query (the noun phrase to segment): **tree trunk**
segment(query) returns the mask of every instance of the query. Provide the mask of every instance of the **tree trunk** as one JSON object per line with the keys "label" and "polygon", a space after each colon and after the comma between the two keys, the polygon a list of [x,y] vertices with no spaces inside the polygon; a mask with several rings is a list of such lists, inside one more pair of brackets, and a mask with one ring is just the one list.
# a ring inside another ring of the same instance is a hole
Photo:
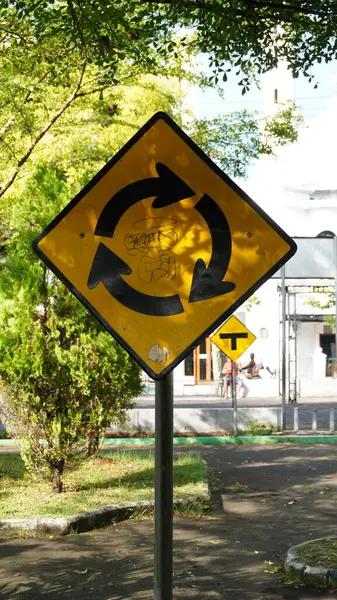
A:
{"label": "tree trunk", "polygon": [[54,468],[52,476],[52,489],[53,493],[60,493],[62,492],[63,484],[63,480],[62,482],[63,477],[64,467],[64,460],[61,460]]}
{"label": "tree trunk", "polygon": [[89,457],[94,455],[97,454],[99,448],[99,444],[100,440],[99,435],[95,429],[89,429],[86,436],[87,441],[86,450],[86,455]]}

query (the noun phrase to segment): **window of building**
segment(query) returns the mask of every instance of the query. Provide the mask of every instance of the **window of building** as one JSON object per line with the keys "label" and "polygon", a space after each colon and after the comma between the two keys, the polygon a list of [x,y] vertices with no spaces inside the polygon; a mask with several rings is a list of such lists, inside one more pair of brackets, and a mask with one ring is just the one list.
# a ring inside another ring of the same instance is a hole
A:
{"label": "window of building", "polygon": [[184,370],[185,376],[194,376],[194,354],[192,351],[187,357],[184,362]]}
{"label": "window of building", "polygon": [[212,360],[211,343],[210,338],[205,338],[201,343],[184,361],[185,376],[194,376],[196,383],[208,382],[213,380],[213,371]]}

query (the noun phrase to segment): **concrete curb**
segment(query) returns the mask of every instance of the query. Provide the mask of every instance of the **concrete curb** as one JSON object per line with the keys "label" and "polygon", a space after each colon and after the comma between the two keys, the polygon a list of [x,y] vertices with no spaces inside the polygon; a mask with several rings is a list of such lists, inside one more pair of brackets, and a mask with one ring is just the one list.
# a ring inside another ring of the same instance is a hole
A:
{"label": "concrete curb", "polygon": [[311,543],[323,540],[337,540],[336,537],[331,536],[327,538],[320,538],[302,543],[296,546],[291,547],[288,551],[285,558],[284,565],[285,572],[289,577],[299,579],[304,583],[317,588],[326,589],[337,589],[337,569],[333,569],[320,566],[315,567],[305,564],[296,550],[302,546],[306,546]]}
{"label": "concrete curb", "polygon": [[[112,522],[125,520],[133,516],[153,513],[155,501],[134,501],[136,502],[123,503],[112,505],[107,505],[94,509],[80,513],[75,514],[65,518],[44,518],[0,519],[0,535],[4,534],[10,537],[25,535],[31,535],[31,537],[43,537],[47,535],[61,536],[73,533],[80,533],[106,526]],[[210,500],[210,492],[208,482],[208,469],[206,461],[203,459],[204,469],[204,477],[202,485],[202,494],[199,496],[191,496],[184,498],[177,498],[173,499],[173,506],[177,508],[185,508],[199,502],[204,502],[208,503]]]}

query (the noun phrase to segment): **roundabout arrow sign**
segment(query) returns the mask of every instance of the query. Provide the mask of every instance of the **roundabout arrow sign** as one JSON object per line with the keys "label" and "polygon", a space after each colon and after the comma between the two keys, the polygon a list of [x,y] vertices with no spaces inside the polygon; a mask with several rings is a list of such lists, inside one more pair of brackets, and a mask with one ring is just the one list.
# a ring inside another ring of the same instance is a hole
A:
{"label": "roundabout arrow sign", "polygon": [[166,297],[154,296],[147,295],[140,292],[131,287],[122,277],[122,275],[130,275],[132,272],[129,266],[121,259],[103,244],[100,244],[94,259],[93,265],[88,280],[88,289],[94,289],[101,281],[111,296],[130,309],[140,313],[155,316],[166,316],[178,314],[185,311],[178,295],[174,295]]}
{"label": "roundabout arrow sign", "polygon": [[[227,220],[221,210],[211,198],[205,194],[194,207],[204,219],[210,230],[212,241],[212,254],[207,268],[203,259],[198,259],[195,265],[189,298],[189,302],[196,302],[231,292],[235,288],[235,284],[223,281],[230,261],[231,251],[231,236]],[[107,291],[123,305],[139,313],[155,316],[168,316],[183,313],[184,308],[177,294],[168,297],[154,296],[142,293],[132,288],[122,276],[132,274],[130,267],[112,251],[100,242],[88,279],[88,289],[94,289],[100,282],[104,285]],[[143,199],[156,195],[156,199],[152,203],[153,208],[162,208],[194,195],[193,191],[169,169],[161,163],[156,163],[156,169],[159,177],[141,180],[126,186],[111,198],[103,210],[96,225],[95,234],[102,237],[112,238],[119,221],[125,212],[132,206]]]}
{"label": "roundabout arrow sign", "polygon": [[208,226],[211,233],[212,241],[212,253],[207,268],[203,259],[199,258],[194,267],[192,284],[189,299],[190,303],[208,299],[216,296],[223,295],[235,289],[235,284],[231,282],[223,282],[225,276],[230,262],[231,252],[231,234],[227,220],[224,214],[211,197],[205,194],[195,206],[196,210],[201,214]]}
{"label": "roundabout arrow sign", "polygon": [[104,208],[97,223],[95,231],[95,235],[107,237],[112,237],[119,221],[122,216],[131,206],[144,199],[154,196],[156,197],[152,204],[153,207],[158,208],[168,206],[174,203],[194,195],[193,191],[167,167],[161,163],[157,163],[156,166],[158,177],[147,178],[131,183],[117,192],[109,201]]}
{"label": "roundabout arrow sign", "polygon": [[159,379],[172,370],[199,342],[222,322],[297,251],[294,242],[233,182],[220,170],[166,114],[157,112],[34,241],[33,247],[37,254],[138,362],[151,377]]}

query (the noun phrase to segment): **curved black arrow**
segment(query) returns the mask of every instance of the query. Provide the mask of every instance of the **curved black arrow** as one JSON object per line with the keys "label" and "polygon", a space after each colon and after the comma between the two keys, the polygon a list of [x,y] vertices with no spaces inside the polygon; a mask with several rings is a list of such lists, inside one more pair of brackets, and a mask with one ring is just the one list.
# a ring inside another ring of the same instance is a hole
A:
{"label": "curved black arrow", "polygon": [[87,284],[90,289],[94,288],[101,282],[112,296],[123,305],[132,310],[145,314],[155,316],[167,316],[183,313],[184,309],[180,300],[179,295],[175,295],[166,297],[157,297],[144,294],[134,289],[125,282],[121,275],[129,275],[133,272],[126,263],[109,249],[104,244],[100,243],[92,265]]}
{"label": "curved black arrow", "polygon": [[236,288],[235,284],[230,282],[224,282],[223,279],[227,271],[231,255],[231,235],[229,226],[226,218],[221,209],[211,197],[205,194],[196,205],[195,207],[207,223],[211,233],[212,239],[212,253],[208,268],[200,257],[195,264],[189,299],[189,302],[195,302],[211,298],[231,292]]}
{"label": "curved black arrow", "polygon": [[170,170],[167,166],[162,163],[156,163],[156,168],[158,177],[144,179],[131,183],[117,192],[108,202],[102,212],[98,220],[95,231],[95,235],[112,238],[119,220],[128,209],[134,204],[144,199],[154,196],[156,197],[152,204],[154,208],[159,208],[167,206],[196,194],[189,186]]}

